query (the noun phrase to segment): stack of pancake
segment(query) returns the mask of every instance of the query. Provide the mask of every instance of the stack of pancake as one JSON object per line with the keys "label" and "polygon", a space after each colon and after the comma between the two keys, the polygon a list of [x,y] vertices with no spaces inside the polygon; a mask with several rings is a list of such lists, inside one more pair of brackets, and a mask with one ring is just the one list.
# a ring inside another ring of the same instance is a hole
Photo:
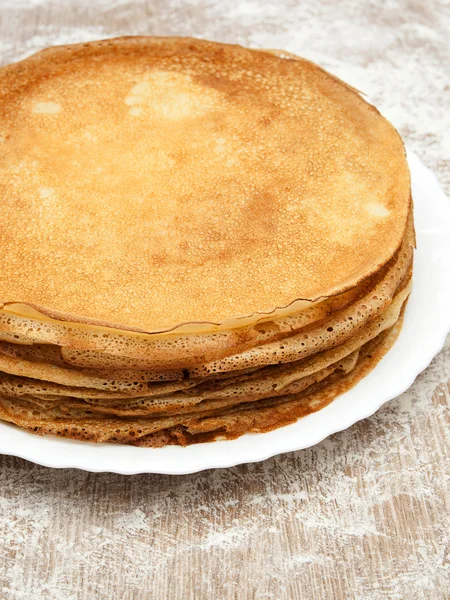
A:
{"label": "stack of pancake", "polygon": [[353,89],[312,63],[284,53],[178,38],[122,38],[113,40],[53,48],[0,70],[0,182],[3,206],[0,228],[0,418],[34,432],[90,441],[128,443],[144,446],[183,445],[274,429],[321,408],[366,375],[396,341],[411,284],[414,238],[409,174],[402,142],[393,127]]}

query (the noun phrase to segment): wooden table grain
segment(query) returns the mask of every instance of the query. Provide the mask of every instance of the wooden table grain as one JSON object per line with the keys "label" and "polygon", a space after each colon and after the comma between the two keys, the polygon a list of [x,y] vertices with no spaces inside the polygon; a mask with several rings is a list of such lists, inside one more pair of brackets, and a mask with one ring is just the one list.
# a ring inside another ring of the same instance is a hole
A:
{"label": "wooden table grain", "polygon": [[[149,475],[129,477],[69,470],[51,470],[11,457],[0,457],[0,598],[7,600],[232,600],[280,599],[309,600],[443,600],[450,597],[450,446],[449,423],[450,389],[450,348],[449,343],[408,391],[368,419],[310,449],[273,458],[262,463],[180,477]],[[446,0],[345,0],[270,1],[178,0],[0,0],[0,59],[5,64],[49,45],[129,34],[188,35],[269,48],[282,48],[313,59],[365,92],[396,125],[408,144],[436,172],[448,194],[450,187],[449,47],[450,5]]]}

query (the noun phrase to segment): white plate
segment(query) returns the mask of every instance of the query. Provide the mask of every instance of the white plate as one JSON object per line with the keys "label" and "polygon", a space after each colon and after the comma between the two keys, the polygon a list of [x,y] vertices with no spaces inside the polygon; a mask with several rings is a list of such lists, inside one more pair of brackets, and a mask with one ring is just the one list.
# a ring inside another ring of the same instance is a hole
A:
{"label": "white plate", "polygon": [[307,448],[371,415],[385,403],[406,390],[442,347],[450,327],[450,203],[442,191],[436,178],[413,153],[407,153],[411,171],[417,243],[412,293],[406,309],[404,325],[400,335],[394,346],[371,373],[352,389],[340,396],[323,409],[300,420],[293,424],[265,434],[247,434],[235,440],[193,445],[185,448],[173,446],[158,449],[80,442],[51,437],[40,437],[0,421],[0,453],[18,456],[42,465],[59,468],[78,468],[95,472],[106,471],[124,474],[151,473],[184,474],[211,468],[227,467],[242,463],[257,462],[281,453]]}

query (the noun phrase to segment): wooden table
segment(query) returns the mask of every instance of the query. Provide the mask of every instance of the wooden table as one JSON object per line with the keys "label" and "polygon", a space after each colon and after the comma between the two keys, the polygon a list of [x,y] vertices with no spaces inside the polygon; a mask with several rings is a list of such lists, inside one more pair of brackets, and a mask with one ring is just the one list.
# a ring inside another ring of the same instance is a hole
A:
{"label": "wooden table", "polygon": [[[274,458],[263,463],[181,477],[143,475],[132,477],[67,470],[55,471],[3,456],[0,460],[0,597],[9,600],[223,600],[227,599],[382,600],[442,600],[450,596],[450,550],[449,503],[450,455],[449,414],[450,349],[449,344],[409,391],[365,421],[311,449]],[[252,0],[137,1],[119,0],[4,0],[0,4],[0,55],[3,63],[14,61],[48,45],[128,34],[190,35],[271,48],[283,48],[315,60],[367,93],[450,191],[449,51],[450,6],[445,0],[386,1]]]}

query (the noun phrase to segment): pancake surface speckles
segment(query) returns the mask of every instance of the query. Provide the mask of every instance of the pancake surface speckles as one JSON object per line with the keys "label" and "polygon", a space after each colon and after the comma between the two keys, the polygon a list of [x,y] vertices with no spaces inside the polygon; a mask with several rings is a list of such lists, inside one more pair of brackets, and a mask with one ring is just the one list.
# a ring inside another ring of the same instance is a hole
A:
{"label": "pancake surface speckles", "polygon": [[151,446],[205,442],[278,428],[326,405],[366,375],[390,348],[399,333],[411,285],[415,239],[409,175],[402,143],[395,129],[353,89],[310,62],[290,55],[181,38],[121,38],[46,50],[22,62],[0,69],[0,188],[3,201],[0,242],[0,418],[33,432],[83,440]]}
{"label": "pancake surface speckles", "polygon": [[102,322],[145,331],[167,330],[185,322],[220,322],[289,305],[298,298],[315,299],[350,288],[388,262],[401,243],[409,209],[409,175],[400,138],[388,122],[355,92],[308,61],[284,59],[269,53],[189,39],[135,38],[50,49],[0,71],[0,124],[3,140],[0,170],[3,205],[2,230],[9,243],[0,257],[0,301],[28,303],[74,320]]}

